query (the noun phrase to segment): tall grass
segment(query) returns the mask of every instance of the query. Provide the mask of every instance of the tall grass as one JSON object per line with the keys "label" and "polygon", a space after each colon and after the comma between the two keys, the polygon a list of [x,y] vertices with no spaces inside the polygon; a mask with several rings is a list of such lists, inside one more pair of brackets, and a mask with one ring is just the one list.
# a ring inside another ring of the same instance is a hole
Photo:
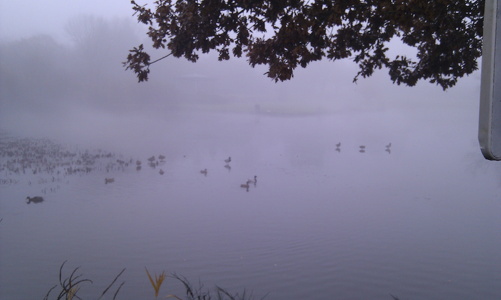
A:
{"label": "tall grass", "polygon": [[[232,294],[223,288],[216,286],[215,293],[211,293],[211,290],[207,289],[200,283],[198,287],[193,286],[185,277],[174,274],[169,277],[181,282],[186,291],[185,299],[176,295],[168,294],[163,298],[174,298],[180,300],[250,300],[254,298],[244,291],[242,295],[236,294]],[[92,280],[84,278],[82,274],[77,274],[80,267],[76,267],[67,277],[63,276],[63,269],[67,261],[64,261],[60,267],[59,272],[59,284],[52,286],[43,299],[47,300],[51,299],[64,300],[82,299],[78,294],[82,284],[87,283],[93,284]],[[155,299],[159,297],[160,289],[167,276],[164,271],[158,275],[151,276],[150,272],[145,268],[147,276],[154,290]],[[114,286],[119,277],[124,273],[125,267],[113,280],[106,288],[97,299],[101,299],[104,295],[108,293],[111,287]],[[122,282],[117,288],[112,299],[116,300],[119,292],[125,282]],[[53,298],[50,297],[52,292],[57,289],[61,291]]]}
{"label": "tall grass", "polygon": [[166,276],[164,270],[158,277],[155,273],[155,280],[153,280],[153,279],[146,267],[145,268],[146,272],[151,284],[154,289],[155,294],[155,298],[158,298],[158,294],[161,286]]}
{"label": "tall grass", "polygon": [[[65,300],[82,299],[77,295],[83,283],[88,283],[93,284],[92,280],[84,278],[82,274],[76,274],[80,267],[76,267],[69,275],[63,279],[63,268],[67,261],[64,261],[60,267],[59,271],[59,293],[55,299],[60,300]],[[101,299],[108,291],[125,270],[125,267],[114,279],[106,288],[101,294],[98,299]],[[58,285],[54,285],[47,293],[43,299],[45,300],[49,300],[49,297],[52,291],[56,289]],[[122,282],[118,287],[113,296],[113,300],[116,300],[117,295],[119,291],[125,282]]]}
{"label": "tall grass", "polygon": [[[198,286],[194,286],[186,277],[178,275],[174,273],[170,276],[166,275],[164,271],[157,276],[152,277],[147,268],[145,268],[147,276],[155,292],[155,298],[158,298],[160,288],[167,277],[174,279],[183,285],[185,292],[184,298],[171,294],[164,296],[164,298],[174,298],[178,300],[254,300],[254,295],[247,293],[245,289],[240,296],[238,293],[234,294],[216,285],[212,290],[205,288],[203,284],[199,282]],[[61,300],[83,299],[78,294],[82,284],[87,283],[92,284],[92,280],[83,278],[81,273],[77,275],[78,267],[74,268],[69,276],[63,278],[63,268],[67,261],[64,261],[60,267],[59,272],[59,285],[55,285],[49,290],[43,299],[49,300],[50,294],[59,286],[60,292],[54,299]],[[116,282],[121,275],[125,272],[125,267],[113,280],[106,288],[97,299],[101,299],[110,289]],[[116,300],[119,292],[125,282],[122,282],[117,288],[112,299]],[[390,294],[394,300],[399,300],[399,298]],[[266,294],[261,300],[268,296]]]}

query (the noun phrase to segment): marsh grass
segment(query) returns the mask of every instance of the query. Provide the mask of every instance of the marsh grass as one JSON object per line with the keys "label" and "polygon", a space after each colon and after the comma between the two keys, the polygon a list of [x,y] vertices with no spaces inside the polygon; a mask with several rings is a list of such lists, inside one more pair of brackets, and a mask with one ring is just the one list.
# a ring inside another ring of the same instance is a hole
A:
{"label": "marsh grass", "polygon": [[[88,279],[82,277],[82,274],[76,274],[80,267],[76,267],[70,274],[69,276],[63,278],[63,268],[67,261],[64,261],[60,267],[59,272],[59,285],[60,291],[55,299],[60,300],[66,299],[64,300],[83,299],[78,296],[82,283],[88,283],[93,284],[92,280]],[[125,271],[125,267],[114,279],[101,294],[98,299],[102,298],[114,284],[117,280],[123,273]],[[55,284],[47,293],[43,299],[48,300],[51,293],[54,290],[59,286]],[[122,282],[119,286],[114,294],[113,299],[115,300],[118,293],[121,288],[125,282]]]}
{"label": "marsh grass", "polygon": [[164,270],[158,277],[155,273],[155,280],[153,280],[153,279],[146,267],[145,268],[146,272],[151,284],[154,289],[155,293],[155,298],[158,298],[158,294],[161,286],[166,276]]}
{"label": "marsh grass", "polygon": [[[214,289],[208,289],[199,281],[198,286],[194,286],[186,277],[178,275],[174,273],[169,277],[176,280],[182,284],[186,293],[184,298],[171,294],[164,296],[165,299],[170,298],[174,298],[178,300],[251,300],[255,299],[253,295],[244,289],[241,295],[239,293],[233,294],[226,290],[216,285]],[[64,266],[67,261],[63,261],[59,271],[59,285],[61,290],[55,299],[66,299],[64,300],[82,299],[77,295],[83,283],[92,283],[91,279],[82,278],[81,274],[76,274],[80,267],[75,268],[68,277],[63,279],[63,270]],[[160,288],[167,276],[164,271],[159,275],[153,278],[146,267],[145,269],[149,280],[155,292],[155,298],[158,298]],[[124,268],[105,289],[101,294],[98,300],[102,298],[116,282],[126,269]],[[116,300],[118,293],[125,282],[122,282],[118,287],[115,292],[112,299]],[[47,293],[43,299],[48,300],[51,292],[59,286],[54,285]],[[394,300],[399,300],[399,298],[390,294]],[[269,295],[267,294],[261,298],[262,300]]]}
{"label": "marsh grass", "polygon": [[[174,298],[178,300],[253,300],[252,294],[247,294],[245,290],[242,295],[236,294],[232,294],[226,290],[218,286],[215,287],[215,293],[211,293],[211,290],[205,288],[201,281],[197,287],[191,284],[187,278],[172,273],[169,277],[181,282],[186,292],[186,297],[182,298],[176,295],[171,294],[164,296],[165,299],[170,298]],[[55,299],[60,300],[65,300],[82,299],[78,294],[83,283],[94,283],[89,279],[83,278],[81,274],[76,274],[81,267],[77,267],[66,277],[63,276],[63,269],[67,261],[64,261],[60,267],[59,272],[59,286],[60,292]],[[145,268],[147,276],[155,292],[155,298],[158,298],[160,288],[167,276],[164,271],[160,274],[152,277],[147,268]],[[97,299],[100,300],[110,289],[116,282],[126,269],[124,268],[105,289]],[[54,285],[47,293],[43,299],[49,300],[50,295],[58,286]],[[126,282],[122,282],[118,287],[115,292],[112,299],[116,300],[119,291]]]}
{"label": "marsh grass", "polygon": [[[198,287],[193,286],[190,282],[186,277],[175,274],[174,273],[171,277],[177,280],[182,283],[186,291],[186,300],[213,300],[211,299],[220,300],[250,300],[254,299],[253,294],[248,294],[244,289],[242,295],[229,293],[228,291],[218,286],[215,287],[215,292],[214,297],[210,289],[203,288],[205,287],[200,281]],[[267,295],[266,295],[260,299],[264,299]],[[179,296],[175,298],[180,299]]]}

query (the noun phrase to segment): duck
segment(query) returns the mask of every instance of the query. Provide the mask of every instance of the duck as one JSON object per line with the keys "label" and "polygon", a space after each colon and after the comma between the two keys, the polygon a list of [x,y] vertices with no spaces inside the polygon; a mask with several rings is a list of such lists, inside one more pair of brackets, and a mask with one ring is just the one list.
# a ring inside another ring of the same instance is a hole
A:
{"label": "duck", "polygon": [[205,175],[206,176],[208,171],[206,170],[208,169],[204,169],[200,171],[200,173]]}
{"label": "duck", "polygon": [[164,171],[161,169],[160,168],[159,174],[162,175],[164,174]]}
{"label": "duck", "polygon": [[392,143],[390,142],[387,146],[386,144],[386,148],[390,149],[389,148],[391,147]]}
{"label": "duck", "polygon": [[229,159],[225,159],[224,162],[229,163],[231,162],[231,157],[231,156],[227,158]]}
{"label": "duck", "polygon": [[105,184],[112,183],[114,182],[114,178],[105,178]]}
{"label": "duck", "polygon": [[248,193],[250,185],[249,183],[244,183],[246,184],[241,184],[240,186],[241,188],[245,188]]}
{"label": "duck", "polygon": [[360,147],[359,145],[360,149],[364,149],[367,147],[364,145],[360,145]]}
{"label": "duck", "polygon": [[[255,177],[253,179],[249,179],[246,181],[246,185],[254,184],[252,185],[256,186],[257,182],[257,176],[253,176]],[[244,187],[243,184],[242,187]]]}
{"label": "duck", "polygon": [[340,142],[336,144],[336,148],[340,148],[341,144],[341,142]]}
{"label": "duck", "polygon": [[43,197],[40,196],[30,197],[29,196],[25,199],[27,200],[27,204],[30,204],[31,202],[36,203],[40,203],[44,201]]}

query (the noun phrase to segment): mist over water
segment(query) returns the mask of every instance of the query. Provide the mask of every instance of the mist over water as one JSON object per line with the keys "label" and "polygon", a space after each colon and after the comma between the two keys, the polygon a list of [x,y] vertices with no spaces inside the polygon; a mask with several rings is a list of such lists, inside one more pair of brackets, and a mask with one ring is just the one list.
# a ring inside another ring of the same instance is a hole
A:
{"label": "mist over water", "polygon": [[[83,274],[95,282],[82,288],[82,297],[95,298],[124,266],[127,270],[118,299],[142,299],[152,292],[143,267],[155,272],[179,273],[197,283],[199,279],[209,288],[216,284],[232,291],[252,290],[258,299],[268,293],[267,299],[391,299],[390,294],[406,299],[500,299],[501,239],[501,166],[483,159],[477,141],[479,79],[476,73],[446,92],[424,83],[412,88],[393,86],[382,72],[355,85],[350,81],[357,72],[350,63],[317,63],[297,72],[292,82],[275,84],[262,75],[265,69],[252,69],[243,61],[218,62],[210,54],[194,64],[172,58],[152,67],[151,81],[141,84],[120,66],[129,48],[142,40],[129,23],[84,17],[72,25],[82,28],[73,44],[61,43],[46,34],[0,44],[0,143],[2,151],[0,169],[0,294],[2,299],[41,299],[57,281],[60,264],[68,259],[68,270],[79,265]],[[32,165],[25,173],[9,170],[10,162],[46,148],[43,138],[75,155],[60,159],[59,174],[46,171],[34,173]],[[99,156],[87,172],[68,172],[84,154]],[[25,154],[10,155],[5,145],[16,145],[17,140],[29,141]],[[161,295],[184,292],[171,279],[161,290]],[[26,205],[26,196],[44,196],[44,203]],[[148,158],[166,156],[158,165],[148,166]],[[240,186],[256,175],[258,181],[247,189]],[[232,156],[227,168],[224,160]]]}

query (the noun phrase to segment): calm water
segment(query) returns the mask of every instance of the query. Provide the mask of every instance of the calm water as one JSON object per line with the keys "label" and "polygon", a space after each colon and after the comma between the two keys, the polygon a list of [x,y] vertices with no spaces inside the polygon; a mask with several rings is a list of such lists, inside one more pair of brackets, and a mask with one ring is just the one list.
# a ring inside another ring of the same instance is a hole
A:
{"label": "calm water", "polygon": [[[144,268],[158,274],[162,271],[183,275],[196,284],[200,280],[208,288],[218,285],[232,292],[251,291],[258,298],[268,294],[267,299],[392,299],[390,294],[406,299],[501,299],[501,166],[482,158],[476,142],[476,125],[449,111],[448,122],[443,122],[443,112],[415,114],[413,119],[396,110],[369,113],[292,116],[208,113],[190,114],[167,119],[153,118],[146,121],[117,119],[91,134],[83,131],[61,137],[72,151],[81,153],[88,149],[105,149],[113,154],[111,161],[132,159],[134,163],[121,169],[114,165],[106,171],[106,158],[92,172],[67,175],[42,173],[21,175],[2,170],[0,190],[0,294],[2,299],[42,299],[50,287],[57,284],[59,267],[67,259],[65,271],[81,265],[80,272],[95,282],[82,286],[81,295],[89,299],[98,298],[101,292],[123,268],[128,268],[121,279],[126,281],[117,299],[154,299]],[[168,278],[159,294],[183,294],[180,284]],[[147,165],[147,157],[165,155],[165,161],[154,168]],[[27,195],[44,195],[44,203],[26,205]],[[248,191],[239,185],[257,174],[257,184],[251,183]],[[142,160],[142,170],[136,171],[135,160]],[[227,156],[233,158],[229,169],[224,167]],[[104,184],[104,178],[115,178],[114,183]],[[366,145],[364,153],[360,152],[360,145]],[[384,147],[391,142],[390,153]],[[199,171],[206,168],[206,177]]]}

